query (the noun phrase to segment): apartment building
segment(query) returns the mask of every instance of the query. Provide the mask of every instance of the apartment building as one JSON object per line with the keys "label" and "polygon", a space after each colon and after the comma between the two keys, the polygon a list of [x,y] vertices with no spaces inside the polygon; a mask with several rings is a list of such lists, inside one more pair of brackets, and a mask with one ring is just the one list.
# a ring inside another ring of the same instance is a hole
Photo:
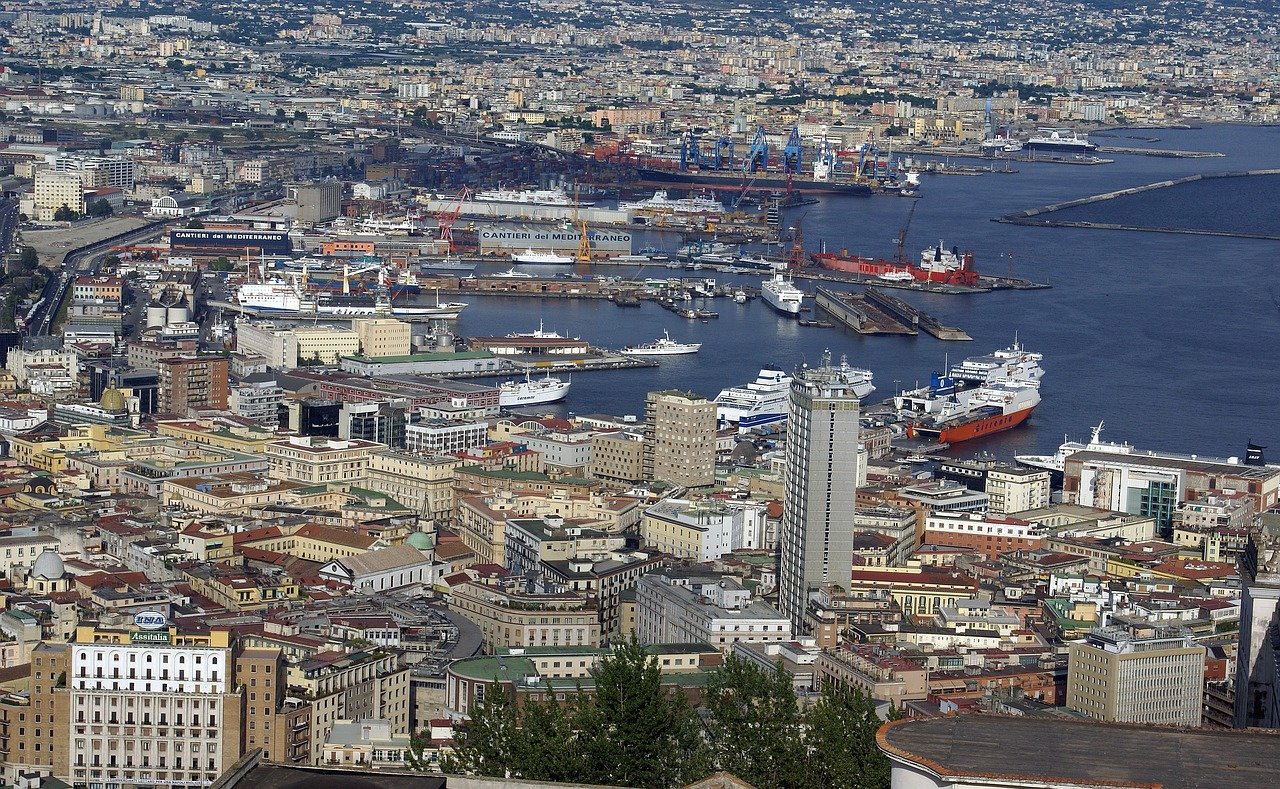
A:
{"label": "apartment building", "polygon": [[644,446],[644,478],[683,487],[699,487],[712,485],[715,481],[715,457],[716,411],[714,404],[703,397],[690,392],[670,390],[647,393],[645,405],[646,432]]}
{"label": "apartment building", "polygon": [[416,509],[422,516],[440,520],[451,518],[454,507],[453,471],[461,462],[456,458],[437,456],[422,456],[389,449],[370,450],[364,487],[389,496],[404,505]]}
{"label": "apartment building", "polygon": [[269,465],[269,474],[274,478],[312,484],[320,484],[340,482],[357,483],[366,476],[371,452],[385,446],[374,442],[359,440],[340,440],[302,435],[266,444],[265,451]]}
{"label": "apartment building", "polygon": [[180,356],[161,360],[158,364],[159,376],[159,395],[158,408],[161,413],[188,415],[197,410],[227,410],[229,391],[229,362],[225,357]]}
{"label": "apartment building", "polygon": [[757,599],[735,579],[697,572],[689,573],[669,569],[650,573],[640,577],[636,585],[636,636],[643,643],[682,642],[708,643],[726,652],[737,642],[762,643],[790,641],[793,633],[790,620],[768,603]]}
{"label": "apartment building", "polygon": [[1071,644],[1068,667],[1067,707],[1101,721],[1197,727],[1201,724],[1203,706],[1203,684],[1206,648],[1194,641],[1190,632],[1182,628],[1134,625],[1105,627],[1091,631],[1084,641]]}
{"label": "apartment building", "polygon": [[599,646],[601,642],[601,628],[596,600],[579,593],[528,591],[521,581],[502,586],[491,586],[475,582],[467,582],[453,588],[449,596],[450,607],[477,625],[482,633],[484,651],[491,654],[501,648],[568,646]]}

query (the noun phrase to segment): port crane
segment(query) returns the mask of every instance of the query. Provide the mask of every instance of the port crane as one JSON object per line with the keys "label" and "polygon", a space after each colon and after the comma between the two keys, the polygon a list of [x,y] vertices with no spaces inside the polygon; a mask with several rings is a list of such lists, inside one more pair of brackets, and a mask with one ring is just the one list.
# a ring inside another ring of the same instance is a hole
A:
{"label": "port crane", "polygon": [[436,215],[440,233],[439,240],[447,243],[447,254],[453,254],[455,246],[452,234],[453,227],[461,213],[466,200],[472,195],[469,188],[464,185],[456,198],[455,202],[450,203]]}
{"label": "port crane", "polygon": [[911,222],[918,203],[918,198],[913,198],[907,216],[897,235],[895,243],[896,249],[896,259],[899,265],[905,265],[907,262],[905,251],[905,245],[908,229]]}
{"label": "port crane", "polygon": [[[352,271],[348,264],[344,264],[343,270],[342,287],[342,291],[343,295],[350,295],[350,279],[355,276],[359,276],[370,271],[379,270],[383,268],[382,263],[365,266]],[[379,279],[381,280],[385,273],[380,273]]]}

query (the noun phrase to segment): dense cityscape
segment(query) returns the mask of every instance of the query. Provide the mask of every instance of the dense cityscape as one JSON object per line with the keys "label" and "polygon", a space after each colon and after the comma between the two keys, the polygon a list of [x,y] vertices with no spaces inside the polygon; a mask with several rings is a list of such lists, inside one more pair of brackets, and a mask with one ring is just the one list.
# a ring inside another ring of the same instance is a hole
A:
{"label": "dense cityscape", "polygon": [[[1276,244],[1261,209],[1232,211],[1234,225],[1137,221],[1124,201],[1186,187],[1245,190],[1278,174],[1166,134],[1219,127],[1260,130],[1280,124],[1278,27],[1266,3],[1050,2],[1014,9],[987,2],[777,5],[713,0],[663,5],[398,2],[325,4],[0,2],[0,785],[26,789],[188,787],[1036,787],[1269,785],[1280,766],[1269,729],[1280,728],[1280,465],[1267,462],[1274,408],[1233,455],[1097,423],[1088,439],[1001,445],[1055,408],[1050,382],[1085,375],[1027,337],[1036,327],[1008,320],[1002,346],[956,323],[1033,298],[1049,314],[1060,285],[1013,265],[1013,252],[909,242],[913,219],[952,184],[997,179],[1028,197],[1016,213],[982,214],[1009,233],[1175,234],[1187,244]],[[894,254],[815,241],[814,215],[837,225],[865,205],[901,207],[876,233]],[[1044,173],[1101,173],[1135,159],[1168,164],[1153,178],[1079,192],[1045,186]],[[870,369],[859,350],[901,341],[939,349],[936,370]],[[732,335],[754,348],[748,381],[717,350]]]}

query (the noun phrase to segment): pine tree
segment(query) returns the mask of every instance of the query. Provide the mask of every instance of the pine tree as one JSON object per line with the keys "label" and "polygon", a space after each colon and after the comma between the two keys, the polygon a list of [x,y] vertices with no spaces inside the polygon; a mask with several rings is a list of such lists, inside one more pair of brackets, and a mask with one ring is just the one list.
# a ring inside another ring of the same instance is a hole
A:
{"label": "pine tree", "polygon": [[596,689],[594,706],[584,709],[578,725],[583,738],[583,770],[578,780],[582,782],[659,789],[685,784],[707,775],[710,763],[701,731],[701,723],[682,695],[669,695],[663,690],[657,660],[633,640],[604,659],[594,673]]}
{"label": "pine tree", "polygon": [[890,785],[890,765],[888,759],[878,748],[875,737],[881,723],[871,698],[857,689],[828,687],[806,717],[808,732],[806,743],[809,756],[809,786],[836,789],[887,789]]}
{"label": "pine tree", "polygon": [[543,701],[526,700],[522,705],[519,730],[513,747],[512,774],[530,780],[569,782],[577,781],[583,769],[579,724],[583,711],[589,707],[589,703],[580,691],[558,701],[552,685],[547,681]]}
{"label": "pine tree", "polygon": [[779,664],[770,670],[731,654],[708,687],[706,695],[706,732],[716,768],[727,771],[760,789],[786,789],[808,786],[803,741],[803,723],[790,677]]}
{"label": "pine tree", "polygon": [[452,755],[440,761],[443,772],[493,777],[505,777],[512,773],[515,745],[518,734],[515,702],[505,687],[496,681],[484,689],[483,697],[473,704],[468,721],[455,729],[455,749]]}

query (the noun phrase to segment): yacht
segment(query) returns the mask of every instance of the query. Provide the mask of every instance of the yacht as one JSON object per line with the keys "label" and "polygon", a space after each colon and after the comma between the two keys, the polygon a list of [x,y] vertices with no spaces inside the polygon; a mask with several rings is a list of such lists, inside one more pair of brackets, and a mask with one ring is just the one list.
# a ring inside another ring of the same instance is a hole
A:
{"label": "yacht", "polygon": [[794,317],[801,312],[803,299],[806,294],[780,273],[775,273],[772,278],[763,282],[761,289],[762,299],[781,314]]}
{"label": "yacht", "polygon": [[641,355],[645,356],[666,355],[680,355],[697,353],[702,343],[682,343],[671,339],[668,332],[664,330],[663,337],[652,342],[625,347],[620,352],[625,355]]}

